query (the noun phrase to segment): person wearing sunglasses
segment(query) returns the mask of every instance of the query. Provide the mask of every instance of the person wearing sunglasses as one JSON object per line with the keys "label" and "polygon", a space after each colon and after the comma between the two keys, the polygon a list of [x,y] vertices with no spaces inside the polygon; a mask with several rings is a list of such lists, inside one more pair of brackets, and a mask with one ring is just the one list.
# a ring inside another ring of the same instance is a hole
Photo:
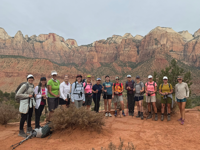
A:
{"label": "person wearing sunglasses", "polygon": [[180,111],[181,118],[177,120],[181,122],[181,125],[183,125],[185,120],[185,114],[186,98],[190,97],[189,96],[189,91],[188,84],[184,82],[183,83],[183,78],[180,76],[178,76],[177,81],[178,79],[178,83],[175,86],[175,94],[176,100],[178,104]]}
{"label": "person wearing sunglasses", "polygon": [[164,83],[160,84],[159,88],[159,92],[161,95],[161,121],[165,120],[164,119],[164,115],[165,105],[167,105],[167,121],[170,121],[171,120],[170,117],[171,108],[169,107],[171,107],[172,99],[173,88],[171,84],[169,83],[168,82],[168,78],[169,77],[165,76],[163,78],[163,82]]}
{"label": "person wearing sunglasses", "polygon": [[122,93],[123,93],[123,84],[121,83],[119,83],[119,77],[114,78],[116,79],[116,83],[113,83],[113,87],[114,97],[114,102],[115,112],[115,116],[117,116],[117,103],[121,103],[120,104],[122,111],[122,115],[125,116],[124,109],[124,105]]}

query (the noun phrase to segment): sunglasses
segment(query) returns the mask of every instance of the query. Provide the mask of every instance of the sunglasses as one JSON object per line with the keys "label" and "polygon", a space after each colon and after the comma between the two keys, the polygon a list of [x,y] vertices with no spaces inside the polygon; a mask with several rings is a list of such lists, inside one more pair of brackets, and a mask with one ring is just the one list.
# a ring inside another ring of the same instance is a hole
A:
{"label": "sunglasses", "polygon": [[183,79],[179,79],[177,80],[181,80]]}
{"label": "sunglasses", "polygon": [[118,80],[120,79],[115,79]]}

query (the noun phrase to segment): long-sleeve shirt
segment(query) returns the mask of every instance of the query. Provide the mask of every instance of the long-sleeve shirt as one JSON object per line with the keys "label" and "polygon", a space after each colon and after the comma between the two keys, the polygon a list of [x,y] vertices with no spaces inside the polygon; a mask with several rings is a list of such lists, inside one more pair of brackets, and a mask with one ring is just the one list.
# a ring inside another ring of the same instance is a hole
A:
{"label": "long-sleeve shirt", "polygon": [[28,81],[27,83],[29,87],[27,91],[26,90],[26,84],[23,84],[20,88],[16,94],[16,96],[20,98],[20,99],[24,99],[29,98],[29,95],[33,95],[34,91],[34,85],[29,83]]}
{"label": "long-sleeve shirt", "polygon": [[63,100],[67,99],[67,95],[69,95],[69,99],[70,97],[71,93],[70,95],[71,89],[71,84],[70,83],[66,84],[67,83],[63,82],[60,84],[60,89],[59,87],[60,91],[60,98],[64,99]]}
{"label": "long-sleeve shirt", "polygon": [[[72,102],[74,102],[76,100],[81,100],[85,101],[85,97],[83,84],[81,83],[75,82],[77,83],[74,83],[72,84],[71,97]],[[75,89],[75,84],[76,84],[76,88]],[[81,94],[82,91],[82,96]]]}
{"label": "long-sleeve shirt", "polygon": [[180,83],[179,83],[175,85],[175,97],[178,99],[184,99],[185,97],[188,98],[189,96],[189,91],[188,84],[184,82]]}

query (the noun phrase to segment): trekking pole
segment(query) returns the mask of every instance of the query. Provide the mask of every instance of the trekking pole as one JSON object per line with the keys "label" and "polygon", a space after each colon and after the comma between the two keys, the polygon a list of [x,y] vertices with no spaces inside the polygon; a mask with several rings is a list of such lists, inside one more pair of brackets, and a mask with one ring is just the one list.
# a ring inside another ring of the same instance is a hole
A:
{"label": "trekking pole", "polygon": [[96,105],[95,103],[96,108],[95,109],[97,113],[97,92],[96,94]]}
{"label": "trekking pole", "polygon": [[26,136],[27,137],[28,126],[29,116],[30,111],[29,113],[30,109],[30,98],[28,98],[28,108],[27,119],[27,123]]}

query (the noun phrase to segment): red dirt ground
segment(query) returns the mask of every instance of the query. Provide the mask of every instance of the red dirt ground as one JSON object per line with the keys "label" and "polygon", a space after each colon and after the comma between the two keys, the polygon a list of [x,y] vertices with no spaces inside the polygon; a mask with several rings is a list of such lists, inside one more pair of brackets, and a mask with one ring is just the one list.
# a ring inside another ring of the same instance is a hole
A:
{"label": "red dirt ground", "polygon": [[[95,132],[75,130],[70,133],[66,131],[62,133],[57,132],[52,134],[49,140],[48,137],[43,139],[37,138],[30,139],[18,147],[17,150],[90,150],[93,148],[97,150],[101,149],[101,147],[107,147],[110,142],[112,142],[117,145],[119,145],[119,138],[121,137],[124,141],[125,145],[126,143],[131,142],[136,146],[136,150],[196,150],[200,150],[200,111],[194,110],[186,110],[186,120],[184,125],[180,125],[180,123],[176,120],[179,118],[179,114],[175,114],[170,122],[167,122],[166,117],[163,122],[159,120],[160,121],[145,120],[147,119],[141,120],[134,117],[127,116],[123,118],[118,117],[118,118],[113,117],[106,119],[106,125],[101,133],[99,134]],[[24,139],[22,137],[18,137],[18,124],[10,124],[6,126],[8,127],[0,126],[0,150],[11,150],[10,146]]]}

